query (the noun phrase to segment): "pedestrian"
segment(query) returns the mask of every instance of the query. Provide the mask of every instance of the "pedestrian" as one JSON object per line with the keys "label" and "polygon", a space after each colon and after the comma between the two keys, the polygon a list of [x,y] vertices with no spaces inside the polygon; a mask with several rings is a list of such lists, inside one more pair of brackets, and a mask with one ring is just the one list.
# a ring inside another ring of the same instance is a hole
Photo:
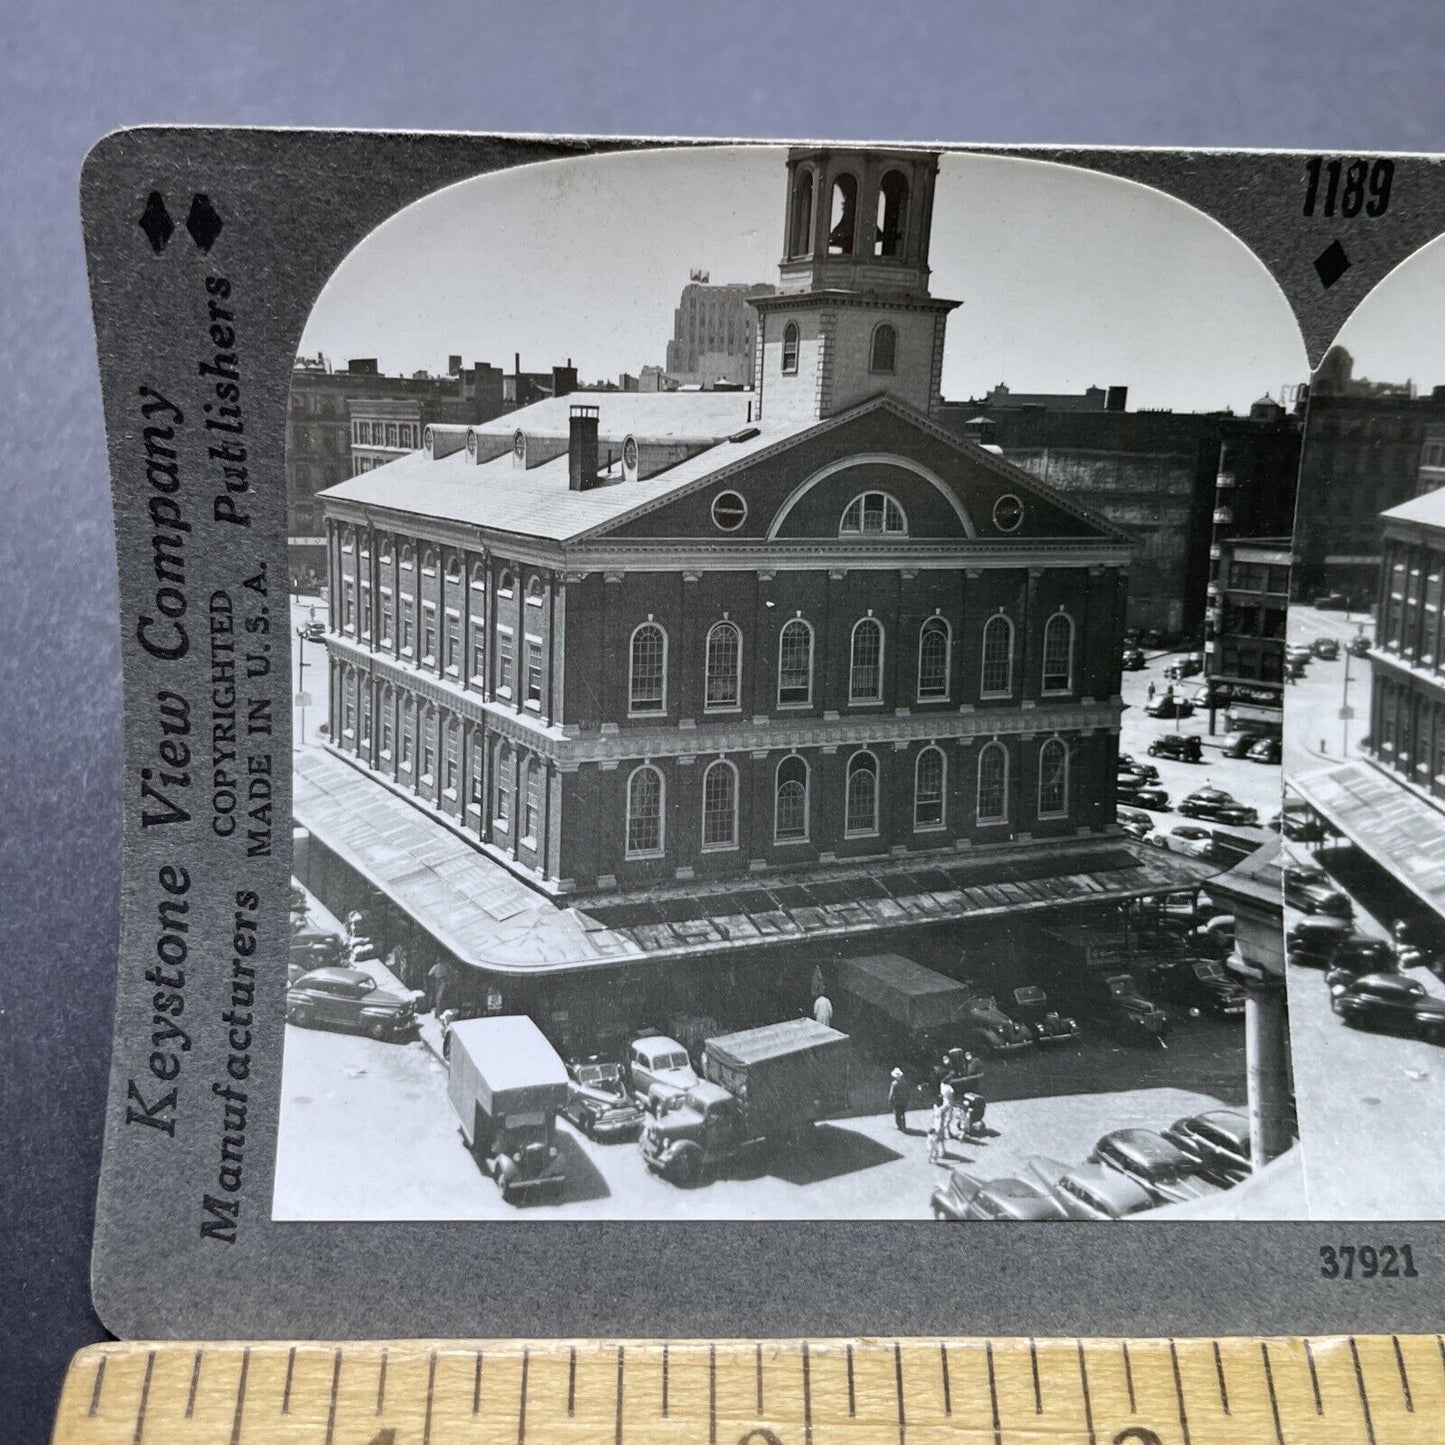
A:
{"label": "pedestrian", "polygon": [[954,1118],[955,1092],[954,1086],[950,1079],[946,1079],[940,1084],[938,1109],[942,1131],[946,1138],[952,1127]]}
{"label": "pedestrian", "polygon": [[931,1113],[928,1135],[928,1156],[930,1164],[942,1163],[946,1152],[945,1142],[946,1116],[941,1100],[934,1107]]}
{"label": "pedestrian", "polygon": [[901,1132],[908,1133],[906,1117],[909,1091],[901,1068],[895,1066],[891,1072],[888,1094],[888,1102],[893,1114],[897,1129]]}
{"label": "pedestrian", "polygon": [[1156,693],[1156,688],[1154,682],[1151,680],[1148,685],[1147,692],[1147,700],[1152,702],[1154,700]]}
{"label": "pedestrian", "polygon": [[451,971],[445,960],[439,958],[426,975],[430,988],[431,1005],[434,1013],[439,1015],[444,1007],[451,975]]}
{"label": "pedestrian", "polygon": [[825,994],[819,994],[815,1001],[813,1009],[813,1016],[816,1022],[825,1027],[832,1027],[833,1009],[831,1002]]}

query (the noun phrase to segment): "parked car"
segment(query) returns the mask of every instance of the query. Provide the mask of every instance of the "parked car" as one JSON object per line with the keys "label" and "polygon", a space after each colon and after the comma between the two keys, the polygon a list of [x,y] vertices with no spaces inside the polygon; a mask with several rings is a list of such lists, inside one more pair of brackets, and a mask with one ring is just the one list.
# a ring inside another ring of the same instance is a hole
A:
{"label": "parked car", "polygon": [[1148,749],[1150,756],[1163,757],[1197,764],[1202,761],[1202,746],[1200,737],[1196,734],[1161,734],[1150,742]]}
{"label": "parked car", "polygon": [[1153,821],[1148,813],[1134,809],[1119,807],[1116,811],[1116,818],[1119,823],[1129,834],[1137,839],[1144,840],[1154,827]]}
{"label": "parked car", "polygon": [[1348,897],[1331,883],[1322,869],[1294,863],[1283,868],[1284,899],[1287,904],[1305,913],[1319,913],[1348,920],[1353,917],[1353,907]]}
{"label": "parked car", "polygon": [[409,1034],[416,1025],[414,998],[396,995],[380,988],[369,973],[349,967],[335,966],[316,969],[301,976],[288,988],[286,1013],[289,1022],[300,1027],[327,1025],[360,1031],[380,1040],[395,1040]]}
{"label": "parked car", "polygon": [[630,1095],[619,1063],[594,1058],[567,1062],[569,1085],[567,1101],[560,1112],[589,1138],[607,1142],[635,1137],[643,1124],[643,1111]]}
{"label": "parked car", "polygon": [[292,879],[290,884],[289,901],[289,912],[293,919],[298,915],[304,916],[309,911],[309,899],[304,889]]}
{"label": "parked car", "polygon": [[326,623],[320,619],[312,618],[305,623],[302,628],[305,639],[311,641],[321,641],[326,638]]}
{"label": "parked car", "polygon": [[1144,710],[1147,716],[1157,718],[1186,718],[1192,716],[1192,707],[1188,699],[1166,690],[1157,694],[1154,698],[1146,702]]}
{"label": "parked car", "polygon": [[1218,961],[1226,958],[1234,951],[1236,939],[1236,918],[1230,914],[1218,914],[1203,921],[1185,935],[1185,946],[1197,956]]}
{"label": "parked car", "polygon": [[1070,1011],[1095,1021],[1115,1037],[1126,1042],[1163,1042],[1169,1026],[1168,1014],[1141,994],[1135,981],[1127,972],[1108,972],[1065,958],[1058,972],[1055,993]]}
{"label": "parked car", "polygon": [[1291,926],[1286,936],[1286,949],[1288,962],[1307,967],[1328,968],[1336,948],[1354,936],[1349,921],[1325,915],[1311,915],[1299,920]]}
{"label": "parked car", "polygon": [[1305,842],[1319,842],[1325,839],[1326,831],[1322,821],[1309,810],[1287,809],[1270,820],[1269,827],[1291,840]]}
{"label": "parked car", "polygon": [[1339,640],[1333,637],[1323,636],[1314,639],[1311,645],[1311,650],[1316,658],[1333,661],[1338,658],[1340,650]]}
{"label": "parked car", "polygon": [[1034,1156],[1026,1162],[1022,1171],[1026,1181],[1037,1184],[1055,1201],[1066,1218],[1076,1220],[1117,1220],[1149,1209],[1155,1203],[1150,1193],[1140,1184],[1118,1172],[1096,1163],[1089,1163],[1071,1167],[1046,1156]]}
{"label": "parked car", "polygon": [[1211,958],[1184,957],[1152,960],[1139,970],[1140,982],[1150,996],[1181,1008],[1209,1013],[1222,1018],[1242,1018],[1245,1011],[1245,994],[1243,988],[1226,973],[1220,962]]}
{"label": "parked car", "polygon": [[1247,754],[1248,760],[1256,764],[1279,765],[1282,753],[1280,740],[1273,737],[1262,737],[1250,748]]}
{"label": "parked car", "polygon": [[1214,857],[1214,840],[1209,830],[1195,825],[1175,825],[1168,833],[1156,833],[1150,840],[1156,846],[1208,861]]}
{"label": "parked car", "polygon": [[1181,679],[1201,674],[1204,669],[1204,658],[1202,653],[1197,651],[1191,651],[1179,659],[1170,670],[1173,675]]}
{"label": "parked car", "polygon": [[1130,646],[1123,650],[1121,661],[1123,670],[1143,670],[1146,665],[1146,655],[1138,646]]}
{"label": "parked car", "polygon": [[1158,782],[1160,773],[1155,765],[1135,759],[1132,754],[1124,753],[1119,755],[1118,764],[1118,772],[1131,774],[1146,782]]}
{"label": "parked car", "polygon": [[1016,1054],[1028,1048],[1034,1042],[1034,1031],[1027,1026],[1011,1018],[1000,1009],[993,995],[973,994],[965,1008],[964,1019],[971,1027],[976,1041],[992,1053],[1004,1056]]}
{"label": "parked car", "polygon": [[1399,971],[1398,959],[1394,949],[1390,943],[1374,938],[1351,936],[1340,941],[1330,956],[1325,982],[1330,988],[1367,974],[1394,973]]}
{"label": "parked car", "polygon": [[1038,1043],[1047,1044],[1065,1041],[1078,1037],[1080,1030],[1077,1021],[1052,1007],[1044,990],[1036,985],[1025,985],[1013,990],[1012,1001],[1008,1007],[1009,1016],[1032,1031]]}
{"label": "parked car", "polygon": [[1252,1172],[1250,1134],[1247,1117],[1235,1111],[1213,1110],[1178,1120],[1162,1133],[1164,1138],[1197,1162],[1204,1177],[1226,1188],[1247,1178]]}
{"label": "parked car", "polygon": [[1164,635],[1158,629],[1148,629],[1142,634],[1141,645],[1147,649],[1158,649],[1164,645]]}
{"label": "parked car", "polygon": [[1370,642],[1367,636],[1362,633],[1351,639],[1347,646],[1347,650],[1352,656],[1363,657],[1368,655],[1370,651]]}
{"label": "parked car", "polygon": [[1109,1132],[1099,1139],[1089,1157],[1090,1162],[1113,1170],[1141,1187],[1156,1204],[1176,1203],[1200,1198],[1219,1192],[1219,1186],[1204,1178],[1199,1163],[1153,1130],[1126,1128]]}
{"label": "parked car", "polygon": [[684,1093],[700,1081],[685,1047],[674,1039],[662,1035],[650,1034],[633,1039],[627,1049],[626,1083],[636,1101],[645,1107],[654,1106],[659,1100]]}
{"label": "parked car", "polygon": [[1307,664],[1314,658],[1314,653],[1309,645],[1302,643],[1291,643],[1286,645],[1285,652],[1286,661],[1299,661]]}
{"label": "parked car", "polygon": [[1289,680],[1298,680],[1305,676],[1307,668],[1307,659],[1286,656],[1284,660],[1284,670]]}
{"label": "parked car", "polygon": [[1232,826],[1252,826],[1258,824],[1258,812],[1253,807],[1240,803],[1228,792],[1216,788],[1206,787],[1187,795],[1178,805],[1178,811],[1185,817],[1216,822]]}
{"label": "parked car", "polygon": [[1146,785],[1131,791],[1127,797],[1120,798],[1116,797],[1116,801],[1121,801],[1142,809],[1157,812],[1169,811],[1170,806],[1169,795],[1164,788],[1154,785]]}
{"label": "parked car", "polygon": [[1335,1013],[1349,1026],[1375,1028],[1392,1033],[1418,1037],[1432,1044],[1445,1044],[1445,1001],[1428,993],[1419,981],[1394,973],[1372,973],[1333,986],[1331,1004]]}
{"label": "parked car", "polygon": [[1224,757],[1237,759],[1246,757],[1253,746],[1260,741],[1260,735],[1248,732],[1239,732],[1232,735],[1222,749]]}
{"label": "parked car", "polygon": [[1024,1221],[1061,1220],[1069,1217],[1048,1192],[1038,1185],[1018,1178],[1004,1178],[982,1182],[960,1171],[952,1171],[948,1183],[933,1190],[930,1203],[934,1219],[959,1222],[969,1220],[1001,1220]]}
{"label": "parked car", "polygon": [[321,930],[303,928],[289,935],[288,985],[294,983],[305,974],[321,968],[343,966],[345,962],[345,949],[343,941],[339,935]]}

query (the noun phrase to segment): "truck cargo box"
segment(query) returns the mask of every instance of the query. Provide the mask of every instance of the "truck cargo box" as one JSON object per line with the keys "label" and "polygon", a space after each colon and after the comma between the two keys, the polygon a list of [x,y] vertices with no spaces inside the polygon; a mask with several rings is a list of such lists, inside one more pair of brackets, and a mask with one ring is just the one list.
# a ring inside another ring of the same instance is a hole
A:
{"label": "truck cargo box", "polygon": [[476,1110],[480,1109],[493,1124],[524,1116],[543,1116],[555,1113],[567,1102],[569,1090],[565,1065],[535,1023],[525,1015],[459,1020],[451,1026],[448,1062],[448,1092],[469,1144],[474,1142]]}
{"label": "truck cargo box", "polygon": [[964,1019],[971,995],[968,986],[938,973],[906,957],[892,953],[840,961],[837,968],[840,987],[846,992],[872,1006],[911,1032],[930,1033],[946,1030]]}
{"label": "truck cargo box", "polygon": [[733,1093],[746,1109],[751,1130],[760,1135],[795,1129],[842,1112],[847,1102],[850,1043],[848,1036],[806,1017],[708,1039],[704,1055],[704,1077]]}

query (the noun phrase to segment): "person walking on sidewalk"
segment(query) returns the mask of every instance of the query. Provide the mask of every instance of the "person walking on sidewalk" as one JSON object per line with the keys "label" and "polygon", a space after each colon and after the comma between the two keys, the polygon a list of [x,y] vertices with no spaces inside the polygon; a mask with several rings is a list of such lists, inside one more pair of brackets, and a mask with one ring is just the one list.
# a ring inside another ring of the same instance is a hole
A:
{"label": "person walking on sidewalk", "polygon": [[947,1118],[942,1098],[932,1108],[928,1133],[929,1163],[940,1164],[946,1156],[946,1138]]}
{"label": "person walking on sidewalk", "polygon": [[901,1132],[908,1132],[906,1117],[909,1091],[902,1068],[894,1067],[891,1073],[888,1094],[888,1102],[893,1113],[896,1127]]}

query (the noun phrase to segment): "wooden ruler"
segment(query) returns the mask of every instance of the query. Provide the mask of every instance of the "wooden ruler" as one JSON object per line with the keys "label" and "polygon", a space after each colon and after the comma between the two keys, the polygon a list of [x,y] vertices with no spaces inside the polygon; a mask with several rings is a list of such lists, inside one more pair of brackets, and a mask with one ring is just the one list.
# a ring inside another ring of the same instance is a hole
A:
{"label": "wooden ruler", "polygon": [[743,1341],[404,1341],[356,1343],[121,1343],[91,1347],[75,1356],[63,1390],[53,1445],[602,1445],[927,1445],[931,1442],[1003,1445],[1436,1445],[1445,1439],[1445,1341],[1433,1335],[1259,1339],[888,1339]]}

